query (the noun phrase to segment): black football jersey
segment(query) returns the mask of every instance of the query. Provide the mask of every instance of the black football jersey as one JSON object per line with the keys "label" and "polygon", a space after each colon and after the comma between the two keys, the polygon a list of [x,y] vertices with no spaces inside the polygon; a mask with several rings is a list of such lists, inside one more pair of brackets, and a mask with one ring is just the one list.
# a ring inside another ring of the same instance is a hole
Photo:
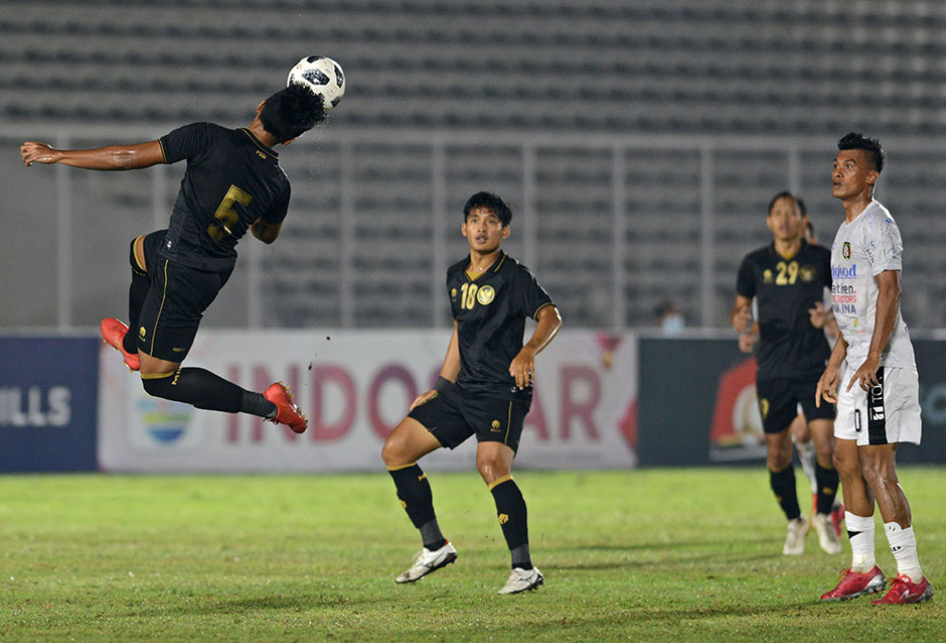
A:
{"label": "black football jersey", "polygon": [[244,128],[233,130],[210,123],[195,123],[177,129],[158,139],[167,164],[187,159],[187,166],[173,210],[167,234],[160,253],[167,258],[185,265],[204,270],[220,270],[232,267],[237,257],[235,246],[258,217],[269,223],[280,223],[286,215],[290,196],[289,180],[278,164],[278,154],[255,138],[251,132]]}
{"label": "black football jersey", "polygon": [[464,394],[479,394],[531,403],[532,388],[516,389],[515,380],[509,373],[509,365],[522,348],[524,340],[525,321],[527,317],[535,318],[541,309],[553,303],[550,296],[538,283],[529,270],[501,251],[498,258],[488,269],[472,280],[466,272],[470,259],[466,258],[450,267],[447,272],[447,287],[450,298],[452,314],[456,321],[461,365],[457,383]]}
{"label": "black football jersey", "polygon": [[743,259],[738,272],[736,291],[738,295],[756,299],[758,311],[757,318],[760,328],[760,338],[756,354],[758,378],[784,377],[803,377],[822,374],[830,349],[823,331],[811,325],[809,310],[824,299],[823,289],[831,286],[830,253],[828,249],[802,241],[802,246],[795,256],[786,259],[776,252],[774,242],[749,254]]}

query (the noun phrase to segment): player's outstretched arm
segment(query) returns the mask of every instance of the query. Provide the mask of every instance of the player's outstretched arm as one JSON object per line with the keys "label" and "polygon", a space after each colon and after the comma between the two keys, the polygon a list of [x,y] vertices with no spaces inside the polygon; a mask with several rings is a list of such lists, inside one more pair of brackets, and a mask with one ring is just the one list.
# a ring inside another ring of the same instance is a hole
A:
{"label": "player's outstretched arm", "polygon": [[[455,382],[459,373],[461,364],[460,359],[457,325],[454,320],[454,329],[445,357],[443,366],[440,372],[440,380],[445,380],[449,382]],[[437,395],[438,391],[436,387],[421,394],[411,403],[410,410],[428,401]],[[440,383],[438,380],[438,387]]]}
{"label": "player's outstretched arm", "polygon": [[47,164],[57,163],[87,169],[113,171],[140,169],[164,163],[164,156],[159,142],[156,140],[132,145],[115,145],[90,149],[60,150],[43,143],[28,141],[21,146],[21,157],[27,168],[34,163]]}
{"label": "player's outstretched arm", "polygon": [[553,305],[547,305],[539,311],[535,330],[532,337],[523,347],[510,364],[509,373],[515,378],[516,386],[521,389],[534,383],[535,356],[549,344],[561,327],[562,321],[558,309]]}

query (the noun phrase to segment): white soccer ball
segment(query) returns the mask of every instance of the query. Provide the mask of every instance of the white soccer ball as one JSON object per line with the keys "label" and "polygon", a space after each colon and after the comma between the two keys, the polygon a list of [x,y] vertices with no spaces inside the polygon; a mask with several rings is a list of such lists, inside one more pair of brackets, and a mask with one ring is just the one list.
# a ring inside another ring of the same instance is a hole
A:
{"label": "white soccer ball", "polygon": [[306,87],[315,94],[323,97],[325,110],[329,111],[337,105],[345,93],[345,79],[344,74],[339,64],[330,58],[322,56],[310,56],[300,60],[290,71],[286,85],[299,84]]}

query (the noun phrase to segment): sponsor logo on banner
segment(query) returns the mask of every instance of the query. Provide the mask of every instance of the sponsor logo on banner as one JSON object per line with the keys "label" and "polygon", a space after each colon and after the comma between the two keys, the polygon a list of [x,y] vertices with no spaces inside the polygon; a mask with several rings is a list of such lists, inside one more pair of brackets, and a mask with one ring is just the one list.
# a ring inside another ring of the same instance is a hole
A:
{"label": "sponsor logo on banner", "polygon": [[61,427],[69,425],[71,418],[71,390],[64,386],[54,386],[48,387],[32,386],[27,388],[15,387],[0,387],[0,427]]}
{"label": "sponsor logo on banner", "polygon": [[[385,439],[405,417],[412,401],[435,384],[450,337],[449,331],[348,332],[326,335],[307,331],[241,332],[203,331],[188,357],[193,362],[248,390],[262,391],[274,381],[284,380],[309,420],[309,429],[301,435],[252,415],[205,411],[148,397],[137,379],[121,372],[121,361],[108,360],[99,456],[104,470],[155,471],[349,471],[384,470],[380,452]],[[525,420],[517,463],[533,468],[618,468],[635,466],[636,454],[628,443],[627,412],[636,395],[636,341],[599,343],[594,333],[574,331],[560,334],[537,360],[536,382],[530,411]],[[471,469],[477,441],[470,439],[455,451],[440,449],[425,458],[425,470]]]}
{"label": "sponsor logo on banner", "polygon": [[766,457],[765,441],[755,384],[756,363],[753,357],[723,372],[720,376],[717,396],[710,438],[710,461],[734,461]]}
{"label": "sponsor logo on banner", "polygon": [[134,404],[129,407],[128,428],[129,439],[135,449],[143,451],[165,451],[171,449],[191,449],[200,445],[203,431],[201,423],[192,421],[196,413],[194,407],[182,403],[149,396],[145,391],[140,391]]}

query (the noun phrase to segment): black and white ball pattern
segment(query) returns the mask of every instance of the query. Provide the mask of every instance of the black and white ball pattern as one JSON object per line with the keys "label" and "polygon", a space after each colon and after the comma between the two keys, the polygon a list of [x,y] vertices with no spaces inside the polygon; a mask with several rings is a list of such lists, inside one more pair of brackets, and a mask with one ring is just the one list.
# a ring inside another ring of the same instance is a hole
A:
{"label": "black and white ball pattern", "polygon": [[323,97],[326,111],[333,109],[340,101],[345,92],[345,76],[339,64],[331,58],[320,56],[309,56],[300,60],[290,71],[286,85],[300,84],[305,86],[314,93]]}

